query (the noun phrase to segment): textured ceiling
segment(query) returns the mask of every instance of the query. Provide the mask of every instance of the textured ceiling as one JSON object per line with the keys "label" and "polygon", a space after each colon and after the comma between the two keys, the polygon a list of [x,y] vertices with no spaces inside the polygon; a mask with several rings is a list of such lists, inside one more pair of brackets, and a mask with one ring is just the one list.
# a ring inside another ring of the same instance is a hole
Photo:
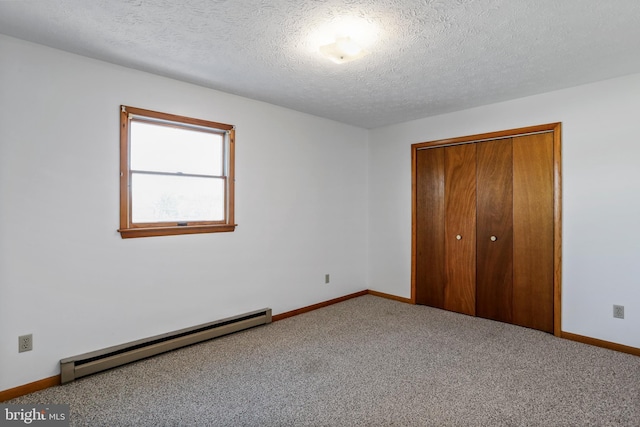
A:
{"label": "textured ceiling", "polygon": [[[627,0],[313,0],[0,0],[0,33],[106,61],[171,77],[366,128],[371,128],[563,88],[640,71],[640,0]],[[362,37],[368,56],[339,66],[319,55],[317,43],[330,37],[347,35],[339,26],[346,23],[355,33],[352,38]]]}

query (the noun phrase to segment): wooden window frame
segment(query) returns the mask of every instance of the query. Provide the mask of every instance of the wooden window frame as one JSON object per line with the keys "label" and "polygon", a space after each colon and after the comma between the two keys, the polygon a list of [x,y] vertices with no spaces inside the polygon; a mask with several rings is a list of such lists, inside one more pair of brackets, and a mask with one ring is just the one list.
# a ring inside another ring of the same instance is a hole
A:
{"label": "wooden window frame", "polygon": [[[235,126],[221,123],[121,105],[120,110],[120,227],[118,231],[123,239],[128,238],[224,232],[234,232],[236,225],[234,221],[235,143]],[[186,128],[193,126],[208,128],[215,132],[223,132],[227,134],[227,142],[223,160],[226,165],[225,182],[225,218],[221,221],[156,222],[150,223],[133,223],[132,218],[131,170],[130,165],[130,125],[132,116],[137,120],[161,123],[165,125]]]}

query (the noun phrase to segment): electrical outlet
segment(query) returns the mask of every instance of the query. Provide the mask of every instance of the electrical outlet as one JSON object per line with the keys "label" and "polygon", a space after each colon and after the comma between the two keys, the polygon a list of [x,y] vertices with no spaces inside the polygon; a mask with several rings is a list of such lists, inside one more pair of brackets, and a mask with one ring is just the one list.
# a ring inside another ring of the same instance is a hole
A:
{"label": "electrical outlet", "polygon": [[615,318],[624,319],[624,306],[618,305],[613,305],[613,317]]}
{"label": "electrical outlet", "polygon": [[23,352],[30,351],[33,349],[33,339],[32,334],[28,334],[28,335],[19,336],[18,338],[19,344],[18,349],[19,353]]}
{"label": "electrical outlet", "polygon": [[325,274],[325,284],[329,284],[330,282],[330,274]]}

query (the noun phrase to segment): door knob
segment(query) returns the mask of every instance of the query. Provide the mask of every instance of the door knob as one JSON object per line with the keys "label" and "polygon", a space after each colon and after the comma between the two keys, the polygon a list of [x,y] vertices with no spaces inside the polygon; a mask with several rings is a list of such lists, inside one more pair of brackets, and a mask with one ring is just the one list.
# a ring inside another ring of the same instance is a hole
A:
{"label": "door knob", "polygon": [[463,239],[462,238],[462,236],[458,234],[457,236],[456,234],[456,239],[459,240]]}
{"label": "door knob", "polygon": [[493,243],[494,242],[497,240],[497,237],[495,236],[491,236],[490,239]]}

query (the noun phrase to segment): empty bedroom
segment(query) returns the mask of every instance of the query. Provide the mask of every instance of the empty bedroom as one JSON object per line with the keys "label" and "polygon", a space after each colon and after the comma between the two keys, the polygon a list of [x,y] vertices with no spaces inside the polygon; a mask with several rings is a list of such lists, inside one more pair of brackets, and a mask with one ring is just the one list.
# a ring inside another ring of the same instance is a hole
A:
{"label": "empty bedroom", "polygon": [[0,0],[0,425],[125,426],[638,426],[640,418],[640,57],[640,3],[634,0],[592,1],[421,0],[335,1]]}

